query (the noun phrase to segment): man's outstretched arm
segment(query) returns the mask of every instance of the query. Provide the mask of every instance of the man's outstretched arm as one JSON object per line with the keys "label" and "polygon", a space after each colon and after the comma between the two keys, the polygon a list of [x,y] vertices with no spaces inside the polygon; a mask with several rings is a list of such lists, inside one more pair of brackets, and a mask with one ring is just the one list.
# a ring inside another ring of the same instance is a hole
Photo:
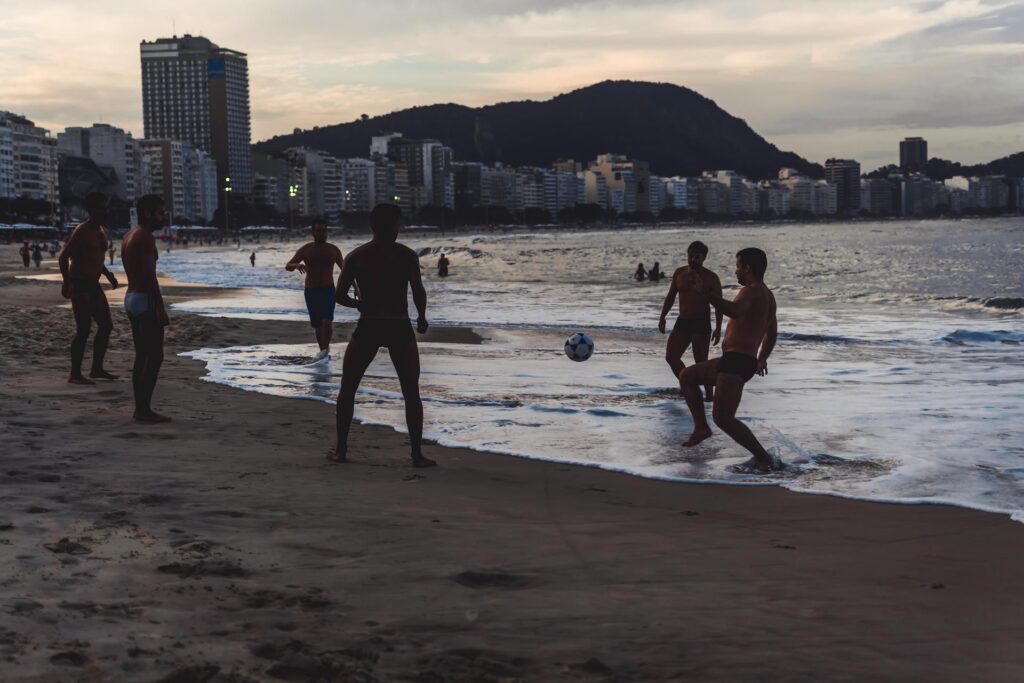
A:
{"label": "man's outstretched arm", "polygon": [[769,291],[769,315],[768,324],[764,339],[762,340],[761,349],[758,357],[757,374],[762,376],[767,374],[767,360],[776,345],[777,339],[777,325],[776,304],[774,295]]}
{"label": "man's outstretched arm", "polygon": [[410,270],[409,277],[414,301],[417,311],[417,331],[422,334],[427,331],[428,325],[426,318],[426,308],[427,300],[426,291],[423,285],[420,270],[419,260],[417,256],[413,255],[410,261]]}
{"label": "man's outstretched arm", "polygon": [[666,318],[671,309],[674,304],[677,294],[677,288],[674,274],[671,281],[669,290],[664,301],[662,310],[660,315],[658,328],[660,332],[664,333],[666,328]]}
{"label": "man's outstretched arm", "polygon": [[696,290],[706,296],[711,304],[716,310],[716,315],[724,314],[732,318],[739,318],[745,316],[750,310],[752,303],[751,298],[745,294],[745,290],[741,289],[733,301],[728,301],[724,299],[720,291],[716,293],[705,288],[700,278],[696,277],[693,282]]}
{"label": "man's outstretched arm", "polygon": [[301,247],[295,254],[290,261],[286,264],[285,269],[290,272],[296,270],[297,270],[301,273],[305,273],[306,269],[303,263],[304,259],[304,247]]}

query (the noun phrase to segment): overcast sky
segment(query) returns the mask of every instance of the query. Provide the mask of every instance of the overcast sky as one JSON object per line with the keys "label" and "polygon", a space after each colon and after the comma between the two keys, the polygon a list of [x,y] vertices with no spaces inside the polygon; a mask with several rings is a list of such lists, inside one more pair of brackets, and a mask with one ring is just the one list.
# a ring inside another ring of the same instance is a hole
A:
{"label": "overcast sky", "polygon": [[220,45],[248,53],[254,141],[301,127],[337,123],[417,105],[447,102],[476,105],[527,98],[542,99],[606,79],[655,80],[687,86],[710,98],[775,144],[819,162],[830,156],[853,157],[867,169],[897,161],[899,139],[910,134],[928,138],[930,154],[973,164],[1024,150],[1024,1],[970,0],[900,2],[896,0],[673,1],[469,0],[279,0],[146,2],[142,0],[2,0],[0,7],[0,108],[23,113],[55,133],[67,126],[107,121],[142,136],[139,42],[186,32],[205,35]]}

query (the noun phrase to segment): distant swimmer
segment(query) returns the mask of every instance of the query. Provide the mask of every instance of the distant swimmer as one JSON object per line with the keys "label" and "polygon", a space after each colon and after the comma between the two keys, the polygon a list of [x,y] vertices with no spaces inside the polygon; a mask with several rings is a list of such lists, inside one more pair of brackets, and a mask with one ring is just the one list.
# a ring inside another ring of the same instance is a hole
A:
{"label": "distant swimmer", "polygon": [[[672,307],[677,294],[679,295],[679,313],[667,342],[665,358],[677,380],[684,367],[682,356],[692,342],[694,362],[700,362],[708,360],[710,344],[719,344],[723,314],[716,310],[716,322],[713,333],[708,297],[696,292],[690,284],[691,276],[696,275],[701,279],[704,289],[720,297],[722,292],[720,279],[715,273],[703,267],[709,249],[701,241],[694,241],[687,249],[687,266],[680,267],[674,272],[668,293],[665,299],[658,326],[663,334],[666,329],[666,318]],[[710,402],[714,396],[714,381],[705,386],[705,399]]]}
{"label": "distant swimmer", "polygon": [[158,249],[154,236],[167,219],[164,201],[159,195],[145,195],[136,202],[139,221],[123,239],[121,251],[122,262],[128,281],[124,307],[131,324],[135,355],[132,377],[135,404],[134,421],[151,423],[168,422],[171,418],[152,411],[151,402],[163,360],[164,328],[170,324],[158,282],[156,266],[158,258]]}
{"label": "distant swimmer", "polygon": [[448,277],[449,273],[449,268],[450,264],[449,260],[443,252],[439,258],[437,264],[438,272],[438,276],[442,278]]}
{"label": "distant swimmer", "polygon": [[633,278],[638,282],[642,282],[647,278],[647,274],[646,270],[641,262],[634,273]]}
{"label": "distant swimmer", "polygon": [[[91,385],[94,379],[112,380],[117,378],[103,368],[104,360],[113,326],[108,303],[99,281],[101,275],[105,276],[112,288],[118,287],[118,281],[103,263],[107,245],[107,236],[104,226],[108,218],[108,198],[101,193],[90,193],[84,202],[89,216],[87,220],[75,228],[62,250],[58,262],[63,279],[62,296],[70,299],[76,327],[76,333],[71,344],[71,371],[68,383]],[[93,320],[97,325],[92,357],[92,367],[88,379],[83,376],[81,367]]]}
{"label": "distant swimmer", "polygon": [[[382,346],[387,348],[399,379],[404,400],[413,466],[428,467],[437,464],[422,455],[423,408],[419,392],[420,363],[417,343],[409,320],[407,294],[410,288],[417,311],[416,331],[423,335],[428,329],[426,317],[426,292],[421,280],[419,261],[416,252],[396,241],[401,225],[401,211],[396,205],[378,204],[371,213],[370,219],[373,238],[350,253],[344,262],[337,289],[337,300],[341,305],[357,309],[361,315],[345,352],[336,414],[337,446],[326,457],[335,462],[345,462],[347,455],[347,441],[354,410],[355,395],[364,373]],[[359,299],[350,298],[349,291],[355,283],[358,287]]]}
{"label": "distant swimmer", "polygon": [[297,270],[305,275],[305,285],[304,294],[311,325],[314,330],[319,348],[315,361],[329,357],[335,310],[335,290],[334,269],[336,264],[340,269],[343,265],[343,255],[339,248],[327,242],[328,227],[325,219],[315,219],[311,227],[313,241],[299,248],[291,260],[284,267],[289,272]]}
{"label": "distant swimmer", "polygon": [[256,254],[254,250],[250,255],[249,259],[251,264],[251,268],[255,266],[256,258]]}
{"label": "distant swimmer", "polygon": [[648,272],[648,279],[652,282],[657,282],[661,280],[664,276],[660,269],[660,263],[656,261],[653,266]]}
{"label": "distant swimmer", "polygon": [[737,252],[735,273],[741,288],[733,301],[727,301],[704,284],[704,280],[694,272],[690,274],[691,286],[697,293],[705,295],[716,309],[731,318],[723,341],[723,357],[698,363],[684,369],[679,377],[681,389],[694,420],[694,431],[683,446],[694,446],[712,435],[705,416],[699,385],[715,384],[713,417],[715,424],[754,456],[739,468],[750,471],[767,472],[781,468],[782,464],[768,453],[746,425],[735,417],[745,383],[755,375],[767,375],[767,360],[775,347],[777,335],[776,300],[762,279],[767,267],[767,256],[761,249],[747,248]]}

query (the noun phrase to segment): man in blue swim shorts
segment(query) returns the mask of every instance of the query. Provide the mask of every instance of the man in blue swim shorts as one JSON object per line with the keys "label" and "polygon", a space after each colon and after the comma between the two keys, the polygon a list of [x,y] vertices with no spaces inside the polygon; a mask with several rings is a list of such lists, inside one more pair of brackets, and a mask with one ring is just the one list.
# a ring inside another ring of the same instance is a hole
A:
{"label": "man in blue swim shorts", "polygon": [[334,266],[343,267],[343,255],[339,248],[327,242],[328,225],[325,219],[318,218],[313,221],[311,229],[313,237],[313,241],[302,246],[285,266],[286,270],[293,271],[297,270],[305,275],[305,300],[311,324],[314,330],[319,348],[319,352],[313,362],[329,358],[330,344],[332,338],[335,304]]}

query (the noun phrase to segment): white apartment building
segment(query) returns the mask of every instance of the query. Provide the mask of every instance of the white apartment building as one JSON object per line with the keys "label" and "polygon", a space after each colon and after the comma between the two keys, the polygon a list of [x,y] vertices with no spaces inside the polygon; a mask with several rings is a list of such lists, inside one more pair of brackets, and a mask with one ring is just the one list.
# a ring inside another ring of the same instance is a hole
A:
{"label": "white apartment building", "polygon": [[23,116],[0,110],[0,141],[0,145],[10,150],[10,163],[0,162],[0,191],[5,187],[9,197],[24,197],[45,201],[54,205],[58,204],[58,159],[55,138],[51,137],[49,132]]}
{"label": "white apartment building", "polygon": [[149,191],[148,168],[143,159],[139,142],[133,138],[131,134],[115,126],[97,123],[89,127],[69,127],[57,135],[58,152],[65,155],[90,159],[99,167],[106,170],[112,170],[117,181],[116,193],[119,198],[128,202],[132,202]]}
{"label": "white apartment building", "polygon": [[699,211],[699,182],[697,178],[677,177],[665,179],[668,206],[679,209],[684,209],[692,213]]}
{"label": "white apartment building", "polygon": [[355,158],[340,160],[341,174],[341,183],[343,190],[342,210],[346,212],[370,212],[375,204],[377,196],[376,188],[377,172],[377,164],[374,160]]}

